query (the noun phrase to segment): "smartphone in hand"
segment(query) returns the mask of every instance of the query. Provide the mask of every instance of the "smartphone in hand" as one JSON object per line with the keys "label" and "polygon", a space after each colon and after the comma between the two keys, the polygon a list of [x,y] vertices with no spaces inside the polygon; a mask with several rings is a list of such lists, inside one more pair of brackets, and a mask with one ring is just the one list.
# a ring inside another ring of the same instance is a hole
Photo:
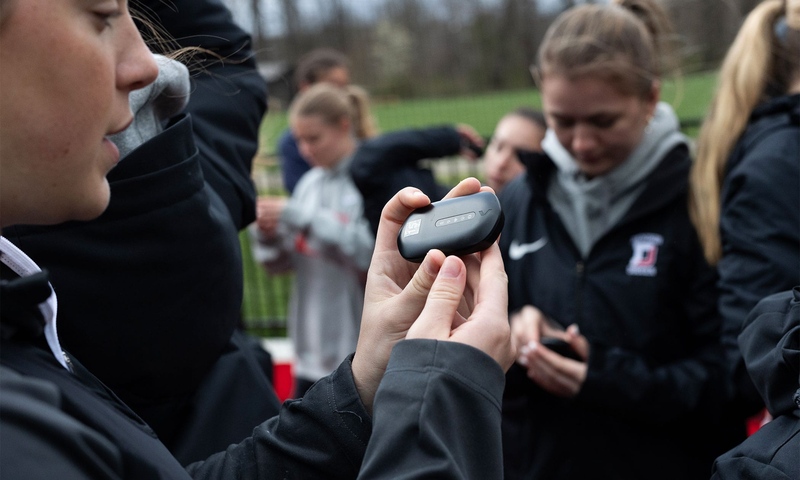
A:
{"label": "smartphone in hand", "polygon": [[567,358],[579,361],[584,361],[566,341],[553,337],[544,337],[540,339],[540,344],[557,353]]}

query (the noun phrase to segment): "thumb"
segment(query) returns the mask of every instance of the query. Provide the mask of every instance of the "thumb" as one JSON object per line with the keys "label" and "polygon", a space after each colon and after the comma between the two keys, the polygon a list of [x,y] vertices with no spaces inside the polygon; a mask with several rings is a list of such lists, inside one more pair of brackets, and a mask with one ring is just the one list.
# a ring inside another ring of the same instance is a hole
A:
{"label": "thumb", "polygon": [[424,307],[420,315],[409,330],[406,339],[423,338],[443,340],[449,339],[455,317],[459,315],[457,311],[464,293],[466,282],[466,268],[461,258],[451,256],[446,258],[432,286]]}
{"label": "thumb", "polygon": [[398,303],[407,307],[409,311],[416,312],[414,316],[418,315],[424,307],[431,288],[438,275],[440,269],[445,260],[445,256],[441,251],[433,249],[428,252],[420,266],[414,274],[411,280],[397,297]]}

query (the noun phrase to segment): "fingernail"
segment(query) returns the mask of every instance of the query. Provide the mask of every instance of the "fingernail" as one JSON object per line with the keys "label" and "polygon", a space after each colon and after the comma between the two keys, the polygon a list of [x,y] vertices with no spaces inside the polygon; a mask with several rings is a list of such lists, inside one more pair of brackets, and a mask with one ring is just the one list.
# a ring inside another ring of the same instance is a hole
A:
{"label": "fingernail", "polygon": [[440,264],[431,260],[431,250],[426,255],[422,263],[422,268],[424,268],[426,273],[432,277],[436,277],[438,275],[440,268]]}
{"label": "fingernail", "polygon": [[573,324],[569,326],[567,330],[568,330],[577,335],[580,333],[579,328],[577,324]]}
{"label": "fingernail", "polygon": [[519,357],[517,361],[517,363],[518,363],[523,366],[528,366],[528,359],[525,357]]}
{"label": "fingernail", "polygon": [[456,278],[460,273],[460,266],[457,259],[454,257],[447,257],[441,269],[439,274],[445,277],[450,278]]}
{"label": "fingernail", "polygon": [[530,350],[529,347],[524,345],[520,349],[520,354],[522,355],[526,355],[528,354]]}
{"label": "fingernail", "polygon": [[530,351],[535,351],[537,348],[538,350],[538,342],[534,341],[530,341],[528,344],[528,349],[529,347]]}

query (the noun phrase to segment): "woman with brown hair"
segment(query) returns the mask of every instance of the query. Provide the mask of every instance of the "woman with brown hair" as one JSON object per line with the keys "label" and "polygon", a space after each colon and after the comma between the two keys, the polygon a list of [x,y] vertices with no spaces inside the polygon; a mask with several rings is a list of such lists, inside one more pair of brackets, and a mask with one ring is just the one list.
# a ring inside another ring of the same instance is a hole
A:
{"label": "woman with brown hair", "polygon": [[556,478],[561,479],[708,479],[713,459],[722,450],[707,451],[710,417],[724,395],[724,364],[720,342],[714,269],[707,264],[688,214],[687,193],[690,163],[688,143],[670,106],[659,101],[665,44],[669,33],[668,18],[653,0],[628,0],[599,5],[584,5],[567,10],[549,27],[539,51],[537,72],[548,130],[542,143],[543,153],[525,156],[527,172],[504,189],[500,197],[507,218],[500,242],[509,278],[509,313],[519,358],[508,374],[504,403],[504,450],[506,479]]}

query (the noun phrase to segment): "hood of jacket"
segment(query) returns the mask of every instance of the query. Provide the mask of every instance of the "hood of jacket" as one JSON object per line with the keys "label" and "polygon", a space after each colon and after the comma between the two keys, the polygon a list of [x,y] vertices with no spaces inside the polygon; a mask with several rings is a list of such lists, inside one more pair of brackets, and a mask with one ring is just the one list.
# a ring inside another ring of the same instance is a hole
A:
{"label": "hood of jacket", "polygon": [[587,256],[595,242],[624,216],[645,188],[649,176],[675,147],[688,144],[688,139],[680,132],[678,119],[670,106],[660,101],[639,145],[625,161],[606,174],[589,179],[580,172],[576,161],[560,143],[552,130],[548,129],[541,147],[556,167],[546,193],[549,202],[561,218],[564,225],[582,255]]}
{"label": "hood of jacket", "polygon": [[789,413],[800,408],[800,287],[795,287],[792,291],[776,294],[763,299],[750,314],[738,339],[740,347],[748,372],[765,403],[770,414],[775,417]]}

